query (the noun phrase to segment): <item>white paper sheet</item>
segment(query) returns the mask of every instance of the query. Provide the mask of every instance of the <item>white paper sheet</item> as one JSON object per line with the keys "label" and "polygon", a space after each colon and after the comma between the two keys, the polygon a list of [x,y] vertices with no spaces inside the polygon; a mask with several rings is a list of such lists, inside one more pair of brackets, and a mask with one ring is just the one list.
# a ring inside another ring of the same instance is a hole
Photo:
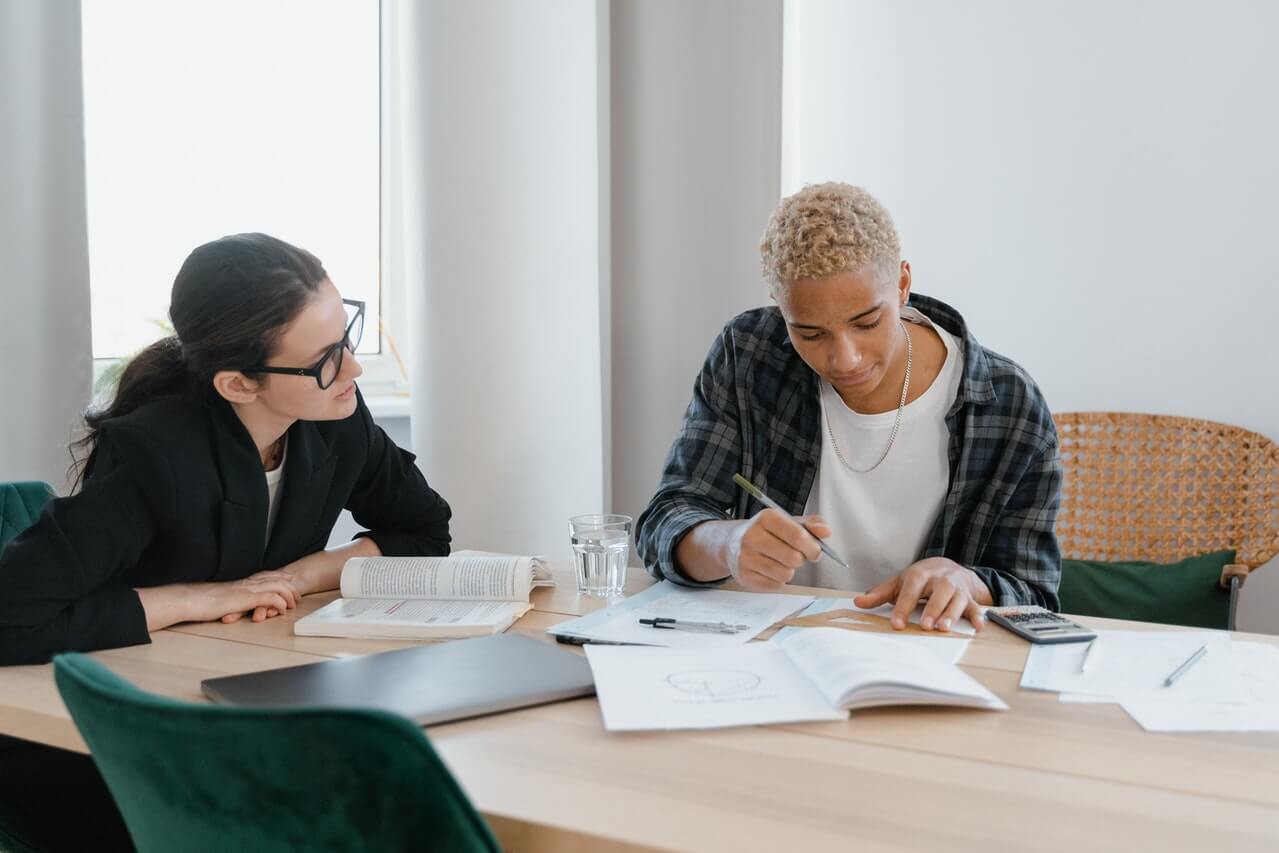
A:
{"label": "white paper sheet", "polygon": [[[1224,632],[1195,631],[1142,632],[1134,631],[1098,631],[1097,648],[1086,672],[1079,671],[1088,643],[1032,645],[1021,682],[1023,688],[1122,698],[1143,698],[1173,702],[1237,701],[1241,696],[1232,657],[1230,637]],[[1163,681],[1203,645],[1208,645],[1208,653],[1170,687],[1164,687]]]}
{"label": "white paper sheet", "polygon": [[593,673],[606,729],[613,731],[668,729],[695,729],[801,721],[847,719],[848,712],[832,708],[814,684],[795,668],[781,648],[771,643],[757,643],[728,649],[695,650],[589,645],[585,648]]}
{"label": "white paper sheet", "polygon": [[1112,696],[1072,693],[1061,693],[1059,697],[1059,702],[1067,704],[1113,704],[1119,702],[1116,698]]}
{"label": "white paper sheet", "polygon": [[[775,623],[811,603],[813,597],[782,594],[770,594],[680,587],[665,581],[614,606],[571,623],[555,626],[552,631],[603,642],[686,648],[719,648],[743,645]],[[639,619],[651,619],[656,617],[748,625],[747,629],[733,634],[710,633],[698,631],[656,629],[639,623]]]}
{"label": "white paper sheet", "polygon": [[1140,699],[1124,699],[1120,704],[1129,715],[1147,731],[1174,732],[1279,731],[1279,649],[1270,644],[1239,641],[1233,643],[1233,654],[1242,693],[1241,701],[1236,703],[1220,702],[1173,703]]}
{"label": "white paper sheet", "polygon": [[924,648],[949,663],[957,665],[962,658],[971,642],[969,639],[950,637],[930,637],[911,634],[913,635],[894,635],[894,639]]}

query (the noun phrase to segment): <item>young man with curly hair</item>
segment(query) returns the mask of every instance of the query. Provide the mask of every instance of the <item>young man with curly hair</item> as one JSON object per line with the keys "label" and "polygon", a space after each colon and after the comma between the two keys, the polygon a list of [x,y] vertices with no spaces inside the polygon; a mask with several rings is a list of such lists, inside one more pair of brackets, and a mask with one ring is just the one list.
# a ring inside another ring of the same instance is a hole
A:
{"label": "young man with curly hair", "polygon": [[[911,266],[900,257],[900,242],[888,212],[862,188],[831,182],[807,188],[783,200],[769,221],[761,243],[762,268],[776,305],[744,312],[729,323],[711,347],[658,487],[636,526],[639,551],[654,576],[689,585],[715,584],[734,577],[745,590],[774,590],[786,583],[866,591],[854,600],[863,608],[894,602],[892,625],[902,629],[918,601],[927,600],[920,627],[947,630],[963,614],[980,627],[980,605],[1037,604],[1056,610],[1061,558],[1054,532],[1061,477],[1057,438],[1049,409],[1034,382],[1018,364],[979,345],[957,310],[911,291]],[[733,485],[738,471],[787,510],[767,509]],[[827,541],[851,568],[846,569],[821,553],[815,535]]]}

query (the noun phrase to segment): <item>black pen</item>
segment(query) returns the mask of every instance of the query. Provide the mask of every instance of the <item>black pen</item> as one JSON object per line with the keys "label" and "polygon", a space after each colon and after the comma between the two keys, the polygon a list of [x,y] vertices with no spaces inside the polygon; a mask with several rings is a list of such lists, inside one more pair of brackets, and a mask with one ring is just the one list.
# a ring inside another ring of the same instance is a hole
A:
{"label": "black pen", "polygon": [[766,506],[777,510],[786,514],[798,523],[816,539],[822,552],[845,569],[850,569],[849,565],[824,541],[786,511],[786,510],[766,495],[757,487],[739,473],[733,475],[733,480],[742,488]]}

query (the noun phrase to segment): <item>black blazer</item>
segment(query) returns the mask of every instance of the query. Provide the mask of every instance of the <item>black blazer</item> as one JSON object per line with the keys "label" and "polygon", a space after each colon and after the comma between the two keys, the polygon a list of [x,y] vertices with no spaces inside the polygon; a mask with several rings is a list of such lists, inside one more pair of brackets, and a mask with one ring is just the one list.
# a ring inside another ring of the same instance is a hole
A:
{"label": "black blazer", "polygon": [[270,541],[266,539],[268,492],[259,454],[243,424],[227,402],[174,396],[160,398],[102,426],[93,463],[80,493],[50,502],[38,520],[0,553],[0,664],[43,662],[62,650],[91,650],[150,642],[144,612],[134,588],[178,583],[238,580],[263,569],[276,569],[325,547],[340,510],[348,508],[385,555],[448,555],[450,506],[428,484],[414,463],[414,455],[397,447],[374,422],[361,395],[356,413],[343,421],[297,422],[289,429],[282,495]]}

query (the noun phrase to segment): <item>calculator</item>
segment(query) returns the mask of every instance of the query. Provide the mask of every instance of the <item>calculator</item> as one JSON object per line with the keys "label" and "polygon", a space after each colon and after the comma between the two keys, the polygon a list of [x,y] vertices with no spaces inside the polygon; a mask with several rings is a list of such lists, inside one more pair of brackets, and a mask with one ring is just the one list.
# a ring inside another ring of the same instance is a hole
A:
{"label": "calculator", "polygon": [[1032,643],[1047,644],[1090,641],[1096,638],[1095,631],[1039,606],[989,607],[985,612],[991,620]]}

